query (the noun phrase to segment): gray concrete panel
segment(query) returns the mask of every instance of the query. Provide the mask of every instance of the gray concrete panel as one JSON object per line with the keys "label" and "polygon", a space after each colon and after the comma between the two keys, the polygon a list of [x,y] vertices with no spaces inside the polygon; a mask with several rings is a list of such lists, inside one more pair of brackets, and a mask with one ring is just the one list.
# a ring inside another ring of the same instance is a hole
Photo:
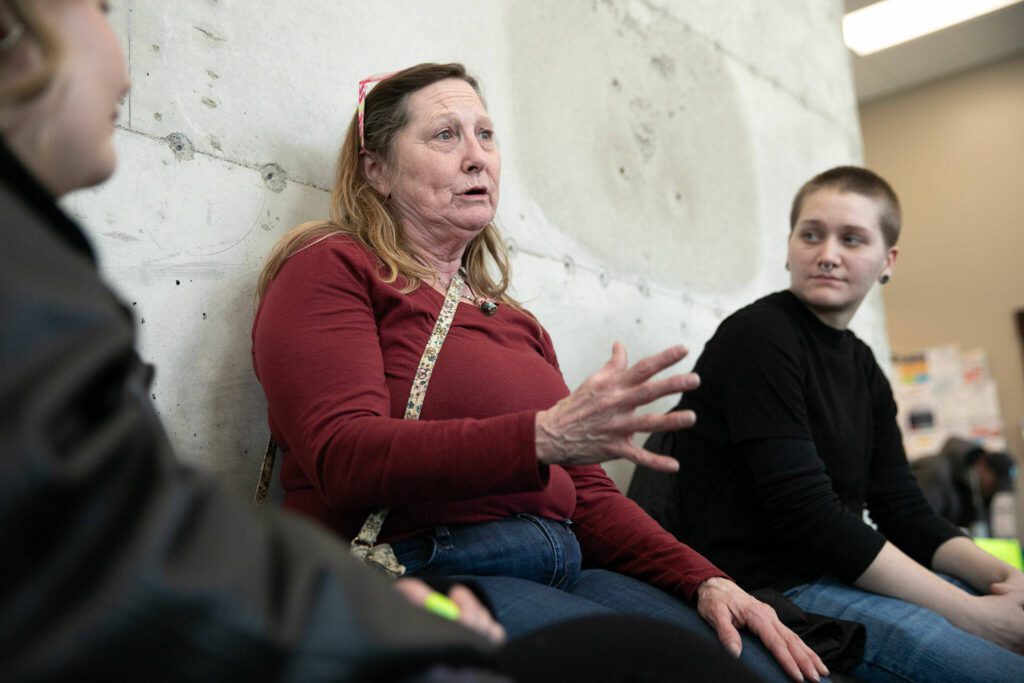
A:
{"label": "gray concrete panel", "polygon": [[[325,217],[337,149],[354,109],[359,78],[425,61],[463,61],[481,80],[503,153],[502,201],[497,218],[513,247],[514,291],[551,331],[568,385],[575,386],[607,360],[613,340],[623,340],[634,359],[681,341],[690,346],[689,368],[724,315],[787,282],[784,266],[789,200],[800,183],[828,166],[862,158],[850,72],[838,27],[840,3],[809,0],[722,3],[711,0],[596,0],[483,2],[392,0],[368,3],[303,0],[285,4],[234,0],[185,0],[173,3],[130,0],[115,4],[112,20],[127,46],[133,83],[116,137],[122,165],[110,184],[68,198],[65,205],[86,224],[111,282],[132,305],[138,320],[143,354],[158,366],[153,393],[174,442],[185,458],[220,472],[239,495],[249,495],[267,433],[263,395],[251,371],[249,342],[255,278],[274,241],[299,222]],[[884,321],[876,298],[855,321],[858,331],[885,355]],[[630,466],[612,465],[608,469],[624,485]],[[668,398],[650,409],[663,412],[674,402]]]}

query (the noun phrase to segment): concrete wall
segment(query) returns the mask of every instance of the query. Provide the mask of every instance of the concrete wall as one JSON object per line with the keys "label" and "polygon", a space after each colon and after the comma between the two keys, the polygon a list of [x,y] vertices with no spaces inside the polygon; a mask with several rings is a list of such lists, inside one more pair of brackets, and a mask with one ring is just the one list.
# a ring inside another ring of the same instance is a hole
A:
{"label": "concrete wall", "polygon": [[992,374],[999,384],[999,394],[1008,446],[1019,460],[1024,454],[1024,360],[1014,318],[1015,310],[1024,309],[1024,272],[1019,261],[1024,253],[1022,177],[1024,170],[1024,55],[866,105],[861,111],[867,161],[893,183],[903,202],[906,228],[901,239],[902,252],[886,297],[893,347],[904,354],[932,345],[959,344],[965,349],[979,347],[986,349]]}
{"label": "concrete wall", "polygon": [[[788,282],[783,269],[789,199],[804,179],[833,164],[860,161],[861,147],[847,54],[840,36],[841,3],[818,0],[737,1],[687,0],[460,2],[296,0],[285,5],[247,0],[185,0],[169,3],[126,0],[112,15],[129,52],[133,84],[116,137],[123,162],[112,183],[70,198],[66,206],[88,225],[109,277],[135,308],[144,354],[159,366],[152,394],[183,457],[221,472],[238,492],[249,494],[266,432],[263,395],[250,370],[249,345],[253,283],[264,256],[279,235],[298,222],[324,216],[336,150],[355,103],[358,79],[424,61],[462,61],[481,78],[503,150],[504,173],[499,221],[514,248],[515,290],[551,331],[569,385],[575,386],[607,359],[613,339],[625,341],[634,359],[683,340],[697,353],[726,313]],[[880,302],[872,298],[854,325],[884,358],[887,354]],[[608,468],[622,485],[631,468],[616,463]]]}

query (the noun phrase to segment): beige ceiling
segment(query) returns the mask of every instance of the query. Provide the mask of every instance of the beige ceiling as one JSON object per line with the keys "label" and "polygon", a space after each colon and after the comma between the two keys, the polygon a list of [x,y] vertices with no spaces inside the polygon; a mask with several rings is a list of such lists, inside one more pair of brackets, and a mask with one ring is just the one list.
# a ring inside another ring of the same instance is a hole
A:
{"label": "beige ceiling", "polygon": [[[863,57],[850,52],[858,98],[861,104],[1024,52],[1024,2],[1017,2],[1011,6],[900,45]],[[843,0],[847,12],[872,4],[876,0]]]}

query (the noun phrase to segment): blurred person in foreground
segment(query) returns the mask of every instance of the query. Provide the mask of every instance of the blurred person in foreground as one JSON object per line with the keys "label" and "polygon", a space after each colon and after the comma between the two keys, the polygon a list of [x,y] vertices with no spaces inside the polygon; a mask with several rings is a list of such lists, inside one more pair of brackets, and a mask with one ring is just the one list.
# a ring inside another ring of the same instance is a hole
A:
{"label": "blurred person in foreground", "polygon": [[[475,662],[489,653],[487,641],[408,604],[425,600],[430,590],[415,581],[392,586],[361,567],[333,538],[308,523],[280,515],[260,515],[230,499],[209,479],[177,463],[148,397],[147,368],[137,357],[131,313],[100,280],[88,239],[54,202],[65,193],[103,182],[115,168],[113,133],[118,103],[129,87],[123,56],[105,16],[106,3],[89,0],[2,0],[0,4],[0,411],[0,572],[0,679],[57,679],[80,673],[112,680],[149,672],[162,679],[226,680],[237,678],[344,679],[419,669],[432,661]],[[468,590],[452,589],[463,622],[495,640],[502,639],[501,629]]]}

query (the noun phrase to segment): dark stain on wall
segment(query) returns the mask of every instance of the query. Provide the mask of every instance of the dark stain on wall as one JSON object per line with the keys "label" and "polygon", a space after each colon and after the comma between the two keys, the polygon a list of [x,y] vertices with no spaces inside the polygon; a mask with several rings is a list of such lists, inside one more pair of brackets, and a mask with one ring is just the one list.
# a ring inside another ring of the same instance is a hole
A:
{"label": "dark stain on wall", "polygon": [[127,233],[116,231],[111,232],[103,233],[104,236],[121,241],[126,242],[135,242],[139,239]]}
{"label": "dark stain on wall", "polygon": [[676,71],[675,59],[663,54],[651,56],[651,65],[662,77],[669,78],[674,75]]}
{"label": "dark stain on wall", "polygon": [[164,139],[173,152],[176,159],[180,161],[188,161],[194,159],[194,146],[187,136],[181,133],[176,132],[168,135]]}
{"label": "dark stain on wall", "polygon": [[285,189],[287,182],[287,175],[283,168],[275,163],[268,163],[261,168],[261,176],[266,186],[275,193],[280,193]]}
{"label": "dark stain on wall", "polygon": [[206,38],[212,42],[225,42],[227,40],[206,29],[202,28],[198,26],[193,26],[196,30],[203,34]]}

